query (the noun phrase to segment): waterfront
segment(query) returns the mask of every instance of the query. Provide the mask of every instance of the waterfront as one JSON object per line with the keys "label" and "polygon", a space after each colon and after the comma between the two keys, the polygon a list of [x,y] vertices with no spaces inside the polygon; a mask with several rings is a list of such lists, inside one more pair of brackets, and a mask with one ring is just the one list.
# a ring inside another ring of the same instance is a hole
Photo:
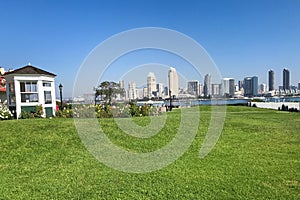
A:
{"label": "waterfront", "polygon": [[[176,99],[172,100],[172,105],[175,107],[187,107],[201,105],[248,105],[249,103],[250,102],[257,101],[257,99],[248,99],[244,98],[246,99]],[[284,103],[291,102],[300,102],[300,97],[273,97],[269,98],[262,98],[258,99],[259,101],[264,102],[280,102]],[[169,106],[170,104],[169,100],[161,101],[153,101],[149,100],[151,101],[139,101],[138,100],[137,105],[142,106],[140,105],[148,104],[156,106]]]}

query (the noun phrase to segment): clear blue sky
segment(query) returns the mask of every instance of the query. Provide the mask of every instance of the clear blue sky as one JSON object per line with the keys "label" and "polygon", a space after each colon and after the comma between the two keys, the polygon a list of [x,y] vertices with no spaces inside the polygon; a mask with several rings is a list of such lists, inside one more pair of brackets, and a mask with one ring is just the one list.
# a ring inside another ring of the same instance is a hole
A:
{"label": "clear blue sky", "polygon": [[232,77],[239,81],[246,76],[258,75],[260,83],[267,83],[267,71],[272,68],[275,72],[276,86],[281,85],[282,79],[282,71],[285,66],[291,70],[291,84],[296,85],[300,80],[300,0],[225,0],[221,1],[211,0],[204,1],[198,0],[157,0],[107,0],[83,1],[49,0],[7,1],[1,0],[0,5],[0,66],[16,69],[25,65],[29,62],[33,65],[57,74],[56,83],[64,84],[64,94],[69,97],[72,93],[73,82],[81,64],[91,50],[104,40],[115,34],[129,29],[143,27],[162,27],[172,29],[183,33],[193,38],[205,48],[217,65],[223,77]]}

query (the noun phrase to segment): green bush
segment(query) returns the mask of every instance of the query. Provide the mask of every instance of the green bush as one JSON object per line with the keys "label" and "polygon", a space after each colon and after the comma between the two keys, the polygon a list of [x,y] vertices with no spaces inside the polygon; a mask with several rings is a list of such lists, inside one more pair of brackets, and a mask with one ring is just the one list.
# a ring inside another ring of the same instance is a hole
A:
{"label": "green bush", "polygon": [[2,104],[0,104],[0,120],[3,120],[12,119],[13,116],[9,109],[7,108],[8,107]]}
{"label": "green bush", "polygon": [[96,113],[96,117],[99,118],[112,118],[113,116],[112,111],[112,107],[108,104],[99,104],[101,105],[96,105],[95,109]]}
{"label": "green bush", "polygon": [[20,116],[19,118],[21,119],[36,118],[42,118],[44,113],[43,110],[43,109],[42,105],[36,105],[34,111],[29,112],[23,109],[22,108]]}
{"label": "green bush", "polygon": [[74,118],[72,117],[81,118],[91,118],[95,117],[100,118],[126,118],[132,116],[132,117],[136,117],[153,115],[159,115],[158,109],[156,107],[152,107],[145,105],[141,107],[140,107],[133,103],[131,103],[128,105],[120,104],[112,106],[106,103],[105,104],[93,105],[74,105],[69,107],[62,110],[57,110],[56,113],[56,117],[65,118]]}
{"label": "green bush", "polygon": [[137,104],[131,103],[130,102],[129,112],[132,117],[136,116],[140,116],[140,110],[139,106],[135,105]]}
{"label": "green bush", "polygon": [[62,110],[57,110],[55,114],[56,117],[61,118],[73,118],[73,116],[74,114],[72,109],[64,109]]}
{"label": "green bush", "polygon": [[141,108],[141,115],[144,116],[149,116],[150,110],[150,106],[147,106],[145,103]]}

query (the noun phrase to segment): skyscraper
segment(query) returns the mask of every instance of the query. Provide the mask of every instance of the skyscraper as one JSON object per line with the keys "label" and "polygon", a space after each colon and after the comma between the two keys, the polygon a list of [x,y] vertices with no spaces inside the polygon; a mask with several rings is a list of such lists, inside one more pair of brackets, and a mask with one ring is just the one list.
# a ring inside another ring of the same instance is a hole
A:
{"label": "skyscraper", "polygon": [[178,75],[175,68],[171,67],[170,67],[168,75],[169,86],[169,90],[170,90],[172,96],[178,96],[179,91],[178,82]]}
{"label": "skyscraper", "polygon": [[211,84],[211,95],[214,97],[220,96],[221,95],[221,91],[222,85],[220,84]]}
{"label": "skyscraper", "polygon": [[267,92],[267,88],[268,88],[266,84],[263,83],[259,85],[259,92],[257,93],[261,94],[265,94],[263,93]]}
{"label": "skyscraper", "polygon": [[188,92],[189,94],[198,96],[199,94],[199,81],[197,80],[193,80],[195,81],[189,81],[188,84]]}
{"label": "skyscraper", "polygon": [[142,91],[144,91],[142,93],[144,94],[142,95],[144,99],[145,98],[148,97],[148,88],[147,87],[143,87]]}
{"label": "skyscraper", "polygon": [[222,95],[226,95],[233,96],[235,92],[235,80],[232,78],[224,78],[222,84],[223,82],[222,87]]}
{"label": "skyscraper", "polygon": [[128,88],[128,96],[129,100],[132,100],[137,98],[137,93],[136,86],[135,82],[131,81],[130,83],[129,81]]}
{"label": "skyscraper", "polygon": [[204,92],[204,96],[208,97],[209,96],[211,95],[211,76],[210,74],[206,74],[204,78],[204,89],[203,87]]}
{"label": "skyscraper", "polygon": [[274,84],[274,71],[273,70],[269,70],[269,91],[273,91],[275,89]]}
{"label": "skyscraper", "polygon": [[147,97],[150,98],[152,97],[153,92],[157,91],[156,90],[156,78],[153,72],[149,72],[148,76],[147,77],[147,95],[148,93]]}
{"label": "skyscraper", "polygon": [[238,86],[239,88],[237,89],[241,90],[243,89],[243,87],[244,81],[240,80],[239,82],[238,80]]}
{"label": "skyscraper", "polygon": [[157,83],[156,85],[157,97],[163,97],[164,89],[164,87],[162,83]]}
{"label": "skyscraper", "polygon": [[243,86],[244,90],[244,96],[248,97],[257,96],[258,92],[258,77],[256,76],[252,76],[254,77],[248,77],[244,78],[244,82]]}
{"label": "skyscraper", "polygon": [[289,90],[290,88],[290,73],[288,69],[286,68],[284,68],[283,73],[283,90]]}

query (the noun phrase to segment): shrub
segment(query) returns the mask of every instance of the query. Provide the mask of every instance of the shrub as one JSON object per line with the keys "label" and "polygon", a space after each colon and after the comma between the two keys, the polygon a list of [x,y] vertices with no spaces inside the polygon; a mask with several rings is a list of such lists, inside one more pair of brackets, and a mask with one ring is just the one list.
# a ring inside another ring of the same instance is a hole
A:
{"label": "shrub", "polygon": [[36,105],[34,110],[29,112],[30,111],[27,111],[23,109],[21,111],[20,117],[18,118],[22,119],[35,118],[42,118],[43,116],[43,109],[42,105]]}
{"label": "shrub", "polygon": [[95,116],[95,106],[93,105],[88,105],[82,104],[84,105],[77,105],[73,107],[73,117],[88,118],[96,117]]}
{"label": "shrub", "polygon": [[150,110],[150,106],[147,106],[145,103],[141,108],[141,115],[144,116],[149,116]]}
{"label": "shrub", "polygon": [[91,118],[95,117],[100,118],[126,118],[131,116],[134,117],[144,116],[155,115],[159,115],[159,111],[156,107],[152,107],[145,105],[141,107],[137,106],[136,104],[132,103],[126,105],[124,104],[120,104],[112,106],[106,103],[105,104],[93,105],[75,105],[71,108],[73,109],[66,108],[62,110],[57,110],[56,113],[56,117],[66,118],[70,118],[74,117],[79,118]]}
{"label": "shrub", "polygon": [[151,116],[155,116],[159,115],[159,111],[157,107],[153,106],[149,108],[149,113]]}
{"label": "shrub", "polygon": [[99,104],[101,105],[96,105],[95,109],[96,113],[96,117],[99,118],[109,118],[113,117],[111,110],[112,110],[111,106],[108,104]]}
{"label": "shrub", "polygon": [[12,119],[13,116],[9,109],[7,108],[8,107],[2,104],[0,104],[0,120],[3,120]]}
{"label": "shrub", "polygon": [[140,110],[139,106],[138,106],[135,104],[131,102],[129,106],[129,112],[132,117],[136,116],[140,116]]}
{"label": "shrub", "polygon": [[72,109],[64,109],[62,110],[57,110],[55,114],[55,117],[64,118],[73,118],[73,116],[74,114]]}

